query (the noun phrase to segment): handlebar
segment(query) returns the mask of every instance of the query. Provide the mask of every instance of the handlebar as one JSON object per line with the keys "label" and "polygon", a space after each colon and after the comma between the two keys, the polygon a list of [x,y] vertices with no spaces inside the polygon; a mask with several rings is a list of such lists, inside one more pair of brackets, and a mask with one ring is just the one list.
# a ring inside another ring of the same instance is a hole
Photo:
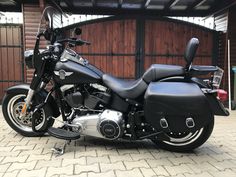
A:
{"label": "handlebar", "polygon": [[59,40],[56,42],[61,43],[67,42],[68,43],[70,47],[80,46],[85,45],[90,45],[91,43],[90,42],[79,39],[73,38],[69,38],[65,39]]}

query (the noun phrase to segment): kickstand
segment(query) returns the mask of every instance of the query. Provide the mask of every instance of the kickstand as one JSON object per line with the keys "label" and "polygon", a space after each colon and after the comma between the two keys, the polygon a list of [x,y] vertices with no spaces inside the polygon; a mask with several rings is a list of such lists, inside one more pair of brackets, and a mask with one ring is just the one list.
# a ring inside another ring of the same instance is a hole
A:
{"label": "kickstand", "polygon": [[53,153],[54,153],[56,157],[63,155],[65,152],[66,146],[69,145],[70,145],[71,141],[72,140],[69,140],[65,141],[65,142],[62,147],[54,147],[51,149]]}

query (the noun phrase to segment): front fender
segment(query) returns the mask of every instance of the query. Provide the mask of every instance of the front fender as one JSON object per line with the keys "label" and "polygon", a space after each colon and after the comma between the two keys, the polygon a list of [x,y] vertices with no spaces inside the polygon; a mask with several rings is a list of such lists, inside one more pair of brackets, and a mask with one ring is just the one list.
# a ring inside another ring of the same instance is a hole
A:
{"label": "front fender", "polygon": [[[9,94],[20,93],[27,94],[29,89],[30,89],[30,85],[26,84],[19,84],[21,85],[16,85],[8,88],[7,90],[6,88],[6,93]],[[58,107],[56,102],[54,98],[50,95],[48,99],[48,103],[53,113],[53,117],[57,118],[60,114],[59,107]],[[44,89],[39,91],[34,95],[39,99],[39,100],[44,101],[46,97],[48,94],[48,92]]]}

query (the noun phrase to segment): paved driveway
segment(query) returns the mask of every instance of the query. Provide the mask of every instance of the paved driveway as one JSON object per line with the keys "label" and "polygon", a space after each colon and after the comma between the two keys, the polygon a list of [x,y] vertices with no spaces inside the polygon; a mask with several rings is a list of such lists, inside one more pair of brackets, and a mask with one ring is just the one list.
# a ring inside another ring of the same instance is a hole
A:
{"label": "paved driveway", "polygon": [[17,176],[21,177],[34,176],[40,177],[49,176],[58,176],[62,177],[66,176],[97,177],[111,177],[115,176],[119,177],[160,176],[190,177],[194,176],[205,177],[236,177],[236,112],[232,112],[231,117],[227,118],[221,117],[217,117],[214,132],[210,139],[200,148],[191,153],[186,154],[182,153],[173,153],[158,149],[149,141],[127,142],[121,141],[111,142],[106,140],[86,137],[74,142],[66,149],[68,151],[63,156],[55,157],[50,150],[52,147],[62,145],[63,141],[51,137],[31,138],[22,137],[9,128],[3,119],[1,111],[0,113],[0,176],[8,176],[12,177]]}

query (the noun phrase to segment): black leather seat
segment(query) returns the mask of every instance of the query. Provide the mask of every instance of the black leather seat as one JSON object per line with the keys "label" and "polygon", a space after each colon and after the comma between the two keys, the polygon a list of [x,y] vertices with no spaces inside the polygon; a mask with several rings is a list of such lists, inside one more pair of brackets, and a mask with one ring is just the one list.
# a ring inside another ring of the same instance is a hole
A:
{"label": "black leather seat", "polygon": [[144,73],[142,77],[143,79],[146,83],[151,83],[149,82],[155,81],[168,77],[175,76],[179,76],[184,75],[185,71],[184,67],[176,65],[172,65],[156,64],[152,64],[150,68],[149,67],[145,73]]}
{"label": "black leather seat", "polygon": [[112,90],[120,96],[124,98],[128,98],[132,99],[136,98],[142,94],[146,90],[147,86],[147,85],[143,80],[142,78],[141,78],[137,80],[133,80],[133,81],[121,79],[114,77],[108,74],[104,74],[102,78],[104,83]]}
{"label": "black leather seat", "polygon": [[179,76],[184,75],[184,69],[182,66],[170,65],[153,64],[143,75],[140,79],[132,81],[117,78],[112,76],[108,74],[104,74],[102,77],[104,83],[111,89],[120,96],[124,98],[128,98],[132,99],[136,98],[142,94],[143,93],[144,93],[147,87],[150,82],[157,81],[163,78],[174,76]]}

